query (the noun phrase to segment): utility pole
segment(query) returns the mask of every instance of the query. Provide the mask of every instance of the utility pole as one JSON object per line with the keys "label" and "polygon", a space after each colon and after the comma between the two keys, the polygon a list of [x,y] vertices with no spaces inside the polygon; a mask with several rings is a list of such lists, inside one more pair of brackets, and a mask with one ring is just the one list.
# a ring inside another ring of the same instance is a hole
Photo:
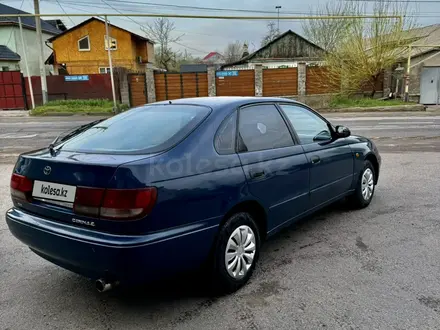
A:
{"label": "utility pole", "polygon": [[116,98],[115,87],[113,69],[112,59],[111,50],[111,39],[109,29],[109,23],[106,15],[105,18],[105,26],[107,43],[107,47],[109,64],[111,83],[112,88],[113,104],[114,108],[113,110],[116,114],[117,110],[117,103]]}
{"label": "utility pole", "polygon": [[405,81],[404,100],[404,102],[409,102],[409,82],[410,78],[411,60],[411,51],[412,49],[410,44],[408,47],[408,56],[406,72]]}
{"label": "utility pole", "polygon": [[[35,21],[37,37],[37,42],[39,57],[40,74],[41,80],[42,96],[42,100],[43,104],[46,104],[48,100],[47,83],[46,78],[46,74],[44,62],[43,47],[42,33],[41,24],[41,20],[40,16],[35,16]],[[36,15],[40,14],[39,4],[39,0],[34,0],[34,10]]]}
{"label": "utility pole", "polygon": [[18,17],[19,27],[23,53],[27,78],[28,80],[28,85],[31,98],[32,108],[33,110],[35,107],[35,103],[33,91],[32,81],[29,70],[26,45],[24,41],[22,24],[21,17]]}
{"label": "utility pole", "polygon": [[280,21],[280,9],[283,7],[281,6],[276,6],[275,8],[277,9],[278,15],[278,25],[277,30],[278,28],[278,34],[280,31],[280,25],[279,27]]}

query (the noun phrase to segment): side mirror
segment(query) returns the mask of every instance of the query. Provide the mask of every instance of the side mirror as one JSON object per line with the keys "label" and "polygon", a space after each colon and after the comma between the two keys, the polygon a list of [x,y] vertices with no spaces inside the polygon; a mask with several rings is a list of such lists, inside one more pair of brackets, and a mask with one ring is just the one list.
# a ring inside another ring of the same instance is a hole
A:
{"label": "side mirror", "polygon": [[339,125],[335,127],[335,132],[337,137],[340,138],[345,138],[351,135],[350,129],[342,125]]}

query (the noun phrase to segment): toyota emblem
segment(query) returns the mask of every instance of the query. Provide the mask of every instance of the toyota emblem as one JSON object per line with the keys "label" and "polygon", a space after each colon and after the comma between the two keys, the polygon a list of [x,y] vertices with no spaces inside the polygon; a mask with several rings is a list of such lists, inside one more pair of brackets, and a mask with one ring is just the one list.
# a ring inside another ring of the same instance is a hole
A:
{"label": "toyota emblem", "polygon": [[45,166],[43,172],[45,175],[49,175],[51,172],[51,167],[49,166]]}

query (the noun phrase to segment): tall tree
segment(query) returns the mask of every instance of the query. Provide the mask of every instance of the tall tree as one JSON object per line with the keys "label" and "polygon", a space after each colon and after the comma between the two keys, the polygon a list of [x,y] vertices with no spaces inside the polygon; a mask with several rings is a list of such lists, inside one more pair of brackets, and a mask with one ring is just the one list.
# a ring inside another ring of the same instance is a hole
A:
{"label": "tall tree", "polygon": [[175,31],[175,26],[173,22],[166,18],[161,17],[156,19],[152,24],[147,23],[145,28],[142,28],[143,32],[151,39],[157,44],[155,51],[155,58],[157,66],[164,69],[168,71],[172,69],[176,66],[177,57],[179,56],[179,53],[172,50],[171,44],[180,41],[184,34],[175,36],[173,32]]}
{"label": "tall tree", "polygon": [[[355,23],[355,19],[326,19],[311,19],[302,21],[302,28],[305,37],[309,40],[327,51],[333,51],[340,41],[347,36],[347,32],[350,28],[350,25]],[[314,7],[311,14],[315,16],[343,16],[354,15],[356,11],[355,9],[356,5],[354,2],[348,1],[333,0],[333,1],[328,2],[323,6]]]}
{"label": "tall tree", "polygon": [[[329,39],[333,36],[332,43],[326,47],[328,51],[325,56],[324,61],[326,65],[328,75],[322,83],[333,84],[337,83],[341,85],[342,93],[349,94],[357,92],[366,87],[371,91],[371,96],[374,96],[381,75],[384,70],[392,67],[399,59],[407,54],[408,45],[415,41],[415,36],[409,30],[415,26],[415,22],[408,13],[408,2],[396,2],[392,0],[379,0],[372,3],[354,1],[343,7],[334,4],[326,7],[321,12],[332,17],[341,13],[356,16],[365,15],[373,13],[374,18],[349,18],[340,23],[336,23],[331,20],[325,20],[321,23],[312,23],[310,19],[306,24],[308,31],[308,37],[317,36],[322,32]],[[320,42],[312,37],[312,40],[319,44]],[[402,18],[392,17],[388,16],[399,16]]]}
{"label": "tall tree", "polygon": [[262,47],[266,45],[270,42],[277,38],[280,34],[280,32],[275,22],[271,21],[267,24],[267,30],[266,34],[263,38],[261,42],[261,45]]}

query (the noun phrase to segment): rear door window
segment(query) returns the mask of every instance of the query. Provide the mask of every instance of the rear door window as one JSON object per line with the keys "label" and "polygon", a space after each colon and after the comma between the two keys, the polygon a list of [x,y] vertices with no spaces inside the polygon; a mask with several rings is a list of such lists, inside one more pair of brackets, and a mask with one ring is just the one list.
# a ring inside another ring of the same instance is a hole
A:
{"label": "rear door window", "polygon": [[70,139],[62,146],[63,150],[97,153],[150,153],[159,152],[167,149],[178,143],[184,138],[209,114],[211,109],[204,106],[169,104],[161,105],[147,106],[131,110],[101,122],[84,132]]}
{"label": "rear door window", "polygon": [[292,137],[287,126],[275,105],[271,104],[261,104],[240,109],[239,124],[239,148],[241,152],[265,150],[286,147],[294,145]]}

